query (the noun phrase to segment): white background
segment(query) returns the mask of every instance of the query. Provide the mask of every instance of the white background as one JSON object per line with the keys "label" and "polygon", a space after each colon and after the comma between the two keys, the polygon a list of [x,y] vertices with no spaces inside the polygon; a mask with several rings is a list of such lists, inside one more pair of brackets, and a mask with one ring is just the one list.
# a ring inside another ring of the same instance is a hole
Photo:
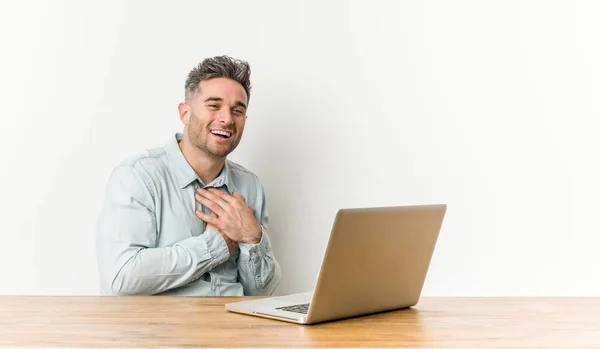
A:
{"label": "white background", "polygon": [[271,219],[271,237],[284,274],[277,295],[309,290],[318,271],[335,210],[342,207],[447,203],[448,211],[423,292],[427,296],[600,296],[599,150],[600,86],[600,3],[593,1],[304,1],[126,1],[0,1],[0,150],[0,294],[98,294],[94,239],[94,225],[110,171],[124,157],[150,147],[163,145],[172,134],[183,129],[176,110],[188,71],[204,57],[227,54],[250,61],[254,87],[244,139],[231,158],[259,174],[267,192]]}

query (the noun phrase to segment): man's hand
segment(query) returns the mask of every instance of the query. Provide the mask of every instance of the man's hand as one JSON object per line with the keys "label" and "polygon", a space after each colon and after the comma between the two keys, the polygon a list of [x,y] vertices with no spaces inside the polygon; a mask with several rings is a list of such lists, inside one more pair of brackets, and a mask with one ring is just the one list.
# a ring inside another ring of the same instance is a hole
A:
{"label": "man's hand", "polygon": [[[226,243],[229,251],[230,255],[237,251],[239,247],[238,243],[232,240],[225,234],[217,228],[211,224],[207,224],[205,229],[211,229],[216,231],[222,236]],[[211,212],[210,216],[214,218],[218,218],[218,216],[213,212]]]}
{"label": "man's hand", "polygon": [[244,198],[235,191],[230,195],[214,188],[205,189],[197,188],[196,200],[203,205],[211,210],[216,216],[206,214],[198,209],[195,214],[208,224],[214,227],[235,242],[254,244],[258,243],[262,236],[262,227],[254,217],[253,208],[246,205]]}

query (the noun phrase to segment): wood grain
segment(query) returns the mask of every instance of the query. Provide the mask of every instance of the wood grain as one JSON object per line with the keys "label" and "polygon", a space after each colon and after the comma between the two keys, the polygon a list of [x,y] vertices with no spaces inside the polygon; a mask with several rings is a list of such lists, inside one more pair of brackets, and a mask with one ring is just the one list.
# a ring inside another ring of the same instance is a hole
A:
{"label": "wood grain", "polygon": [[600,298],[423,298],[415,308],[315,325],[300,325],[226,312],[224,303],[243,299],[226,297],[74,297],[0,296],[0,348],[254,348],[365,347],[440,348],[600,348]]}

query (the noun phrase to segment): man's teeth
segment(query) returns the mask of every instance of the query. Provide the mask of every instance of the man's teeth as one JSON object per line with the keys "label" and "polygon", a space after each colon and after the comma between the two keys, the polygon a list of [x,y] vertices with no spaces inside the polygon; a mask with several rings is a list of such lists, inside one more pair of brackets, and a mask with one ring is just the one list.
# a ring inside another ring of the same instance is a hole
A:
{"label": "man's teeth", "polygon": [[214,130],[210,132],[216,135],[220,135],[228,138],[229,137],[231,136],[231,133],[226,131],[218,130]]}

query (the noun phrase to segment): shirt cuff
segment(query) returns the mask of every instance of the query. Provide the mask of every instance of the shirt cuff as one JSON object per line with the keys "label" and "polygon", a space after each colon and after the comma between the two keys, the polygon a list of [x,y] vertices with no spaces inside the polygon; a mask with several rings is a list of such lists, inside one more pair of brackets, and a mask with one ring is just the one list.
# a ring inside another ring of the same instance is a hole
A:
{"label": "shirt cuff", "polygon": [[215,230],[211,229],[205,229],[207,230],[201,235],[205,237],[208,249],[213,265],[219,265],[223,263],[229,259],[230,255],[229,250],[227,244],[221,234]]}
{"label": "shirt cuff", "polygon": [[262,226],[262,233],[260,241],[256,244],[243,243],[239,242],[240,253],[248,255],[252,258],[255,257],[263,258],[271,250],[270,243],[266,231]]}

